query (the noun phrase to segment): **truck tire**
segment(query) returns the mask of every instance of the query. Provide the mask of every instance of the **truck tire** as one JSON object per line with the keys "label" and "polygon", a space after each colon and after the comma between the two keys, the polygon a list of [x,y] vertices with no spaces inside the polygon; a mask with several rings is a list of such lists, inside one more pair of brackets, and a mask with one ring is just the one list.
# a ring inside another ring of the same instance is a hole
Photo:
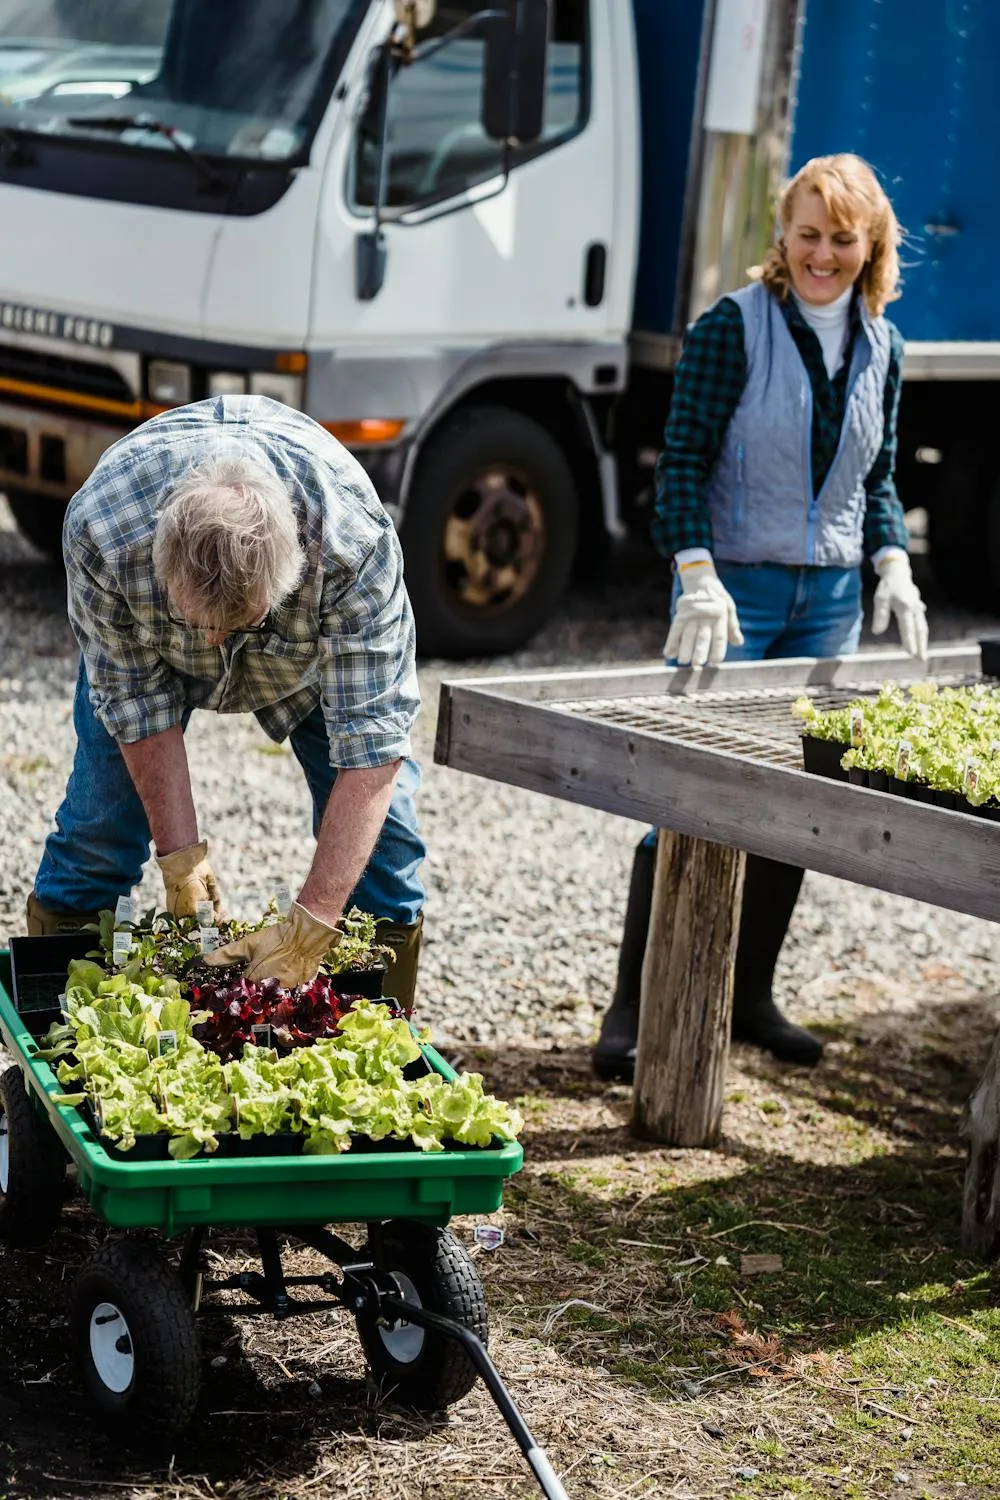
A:
{"label": "truck tire", "polygon": [[19,531],[32,545],[53,561],[62,564],[62,530],[66,507],[66,503],[26,492],[7,489],[5,494]]}
{"label": "truck tire", "polygon": [[572,472],[560,447],[538,423],[511,409],[484,406],[456,413],[432,435],[419,457],[401,530],[407,588],[416,618],[417,650],[421,655],[457,658],[509,652],[522,647],[550,616],[570,577],[577,540],[578,508]]}
{"label": "truck tire", "polygon": [[997,485],[994,464],[986,447],[973,441],[959,441],[947,450],[939,468],[928,519],[929,560],[934,581],[947,600],[968,608],[987,608],[1000,594],[991,583],[991,555],[1000,562],[1000,547],[993,548],[989,523],[992,499]]}

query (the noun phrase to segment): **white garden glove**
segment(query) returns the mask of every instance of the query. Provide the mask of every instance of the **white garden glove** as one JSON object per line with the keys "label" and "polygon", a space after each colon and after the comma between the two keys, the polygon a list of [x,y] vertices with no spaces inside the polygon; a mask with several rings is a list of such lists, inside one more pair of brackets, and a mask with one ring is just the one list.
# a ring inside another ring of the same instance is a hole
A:
{"label": "white garden glove", "polygon": [[678,562],[678,573],[682,588],[664,648],[665,660],[675,660],[682,666],[701,667],[707,663],[718,664],[724,660],[728,644],[743,645],[743,638],[734,601],[720,580],[710,557],[706,554],[702,557]]}
{"label": "white garden glove", "polygon": [[880,581],[875,590],[871,631],[876,635],[884,633],[889,624],[891,614],[896,616],[902,645],[907,653],[922,660],[927,660],[928,630],[925,605],[913,580],[909,559],[901,549],[894,549],[883,554],[874,565]]}

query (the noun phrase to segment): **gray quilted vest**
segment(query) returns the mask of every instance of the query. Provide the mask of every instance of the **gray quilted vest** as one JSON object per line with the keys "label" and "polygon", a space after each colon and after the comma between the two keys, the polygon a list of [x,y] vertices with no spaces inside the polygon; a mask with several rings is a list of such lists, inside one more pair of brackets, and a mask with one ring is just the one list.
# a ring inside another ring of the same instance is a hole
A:
{"label": "gray quilted vest", "polygon": [[847,384],[844,419],[837,451],[818,496],[813,493],[811,461],[812,389],[809,376],[777,300],[758,282],[729,295],[739,305],[743,322],[748,379],[709,480],[708,493],[715,556],[725,561],[852,568],[860,564],[866,499],[864,482],[883,444],[885,384],[890,361],[890,334],[884,318],[871,318],[860,301],[861,335],[854,339]]}

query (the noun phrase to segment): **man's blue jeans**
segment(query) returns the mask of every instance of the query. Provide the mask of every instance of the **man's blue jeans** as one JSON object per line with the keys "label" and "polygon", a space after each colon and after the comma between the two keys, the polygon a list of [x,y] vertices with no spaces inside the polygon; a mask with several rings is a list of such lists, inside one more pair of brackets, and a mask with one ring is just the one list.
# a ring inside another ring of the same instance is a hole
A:
{"label": "man's blue jeans", "polygon": [[[743,647],[728,646],[725,662],[747,661],[798,656],[826,658],[855,653],[860,641],[863,615],[860,568],[796,567],[774,564],[749,564],[715,561],[716,572],[734,600],[744,639]],[[672,600],[672,612],[681,591],[679,579],[675,578]]]}
{"label": "man's blue jeans", "polygon": [[[56,814],[56,829],[47,839],[34,890],[40,904],[55,912],[91,912],[115,907],[118,895],[128,894],[139,881],[150,850],[150,834],[146,816],[118,747],[94,715],[82,660],[74,700],[74,722],[78,743],[65,797]],[[422,908],[425,893],[418,872],[426,850],[419,834],[413,798],[421,780],[417,762],[407,758],[400,769],[387,818],[368,865],[348,904],[399,923],[412,924]],[[292,749],[302,768],[313,800],[313,833],[317,833],[337,772],[329,763],[329,743],[320,706],[289,735]]]}

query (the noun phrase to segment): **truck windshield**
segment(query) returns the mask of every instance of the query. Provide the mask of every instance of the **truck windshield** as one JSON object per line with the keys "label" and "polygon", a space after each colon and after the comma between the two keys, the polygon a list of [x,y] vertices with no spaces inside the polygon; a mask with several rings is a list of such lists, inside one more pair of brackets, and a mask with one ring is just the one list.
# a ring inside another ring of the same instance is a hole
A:
{"label": "truck windshield", "polygon": [[[86,115],[95,116],[95,137],[108,134],[96,123],[113,115],[150,117],[174,129],[177,139],[191,151],[240,158],[286,161],[303,153],[324,109],[339,62],[368,0],[0,0],[0,127],[52,137],[86,134]],[[171,150],[170,141],[152,131],[124,129],[116,138],[139,151]]]}

